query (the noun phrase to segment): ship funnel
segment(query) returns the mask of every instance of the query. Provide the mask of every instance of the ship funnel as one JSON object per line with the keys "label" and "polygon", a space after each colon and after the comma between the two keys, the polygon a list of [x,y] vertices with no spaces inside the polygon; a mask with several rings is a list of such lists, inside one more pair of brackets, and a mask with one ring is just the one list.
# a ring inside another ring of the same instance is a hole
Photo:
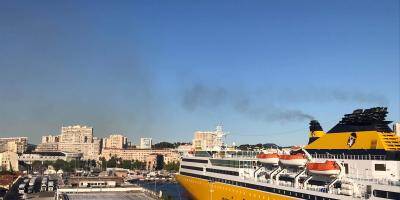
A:
{"label": "ship funnel", "polygon": [[317,120],[311,120],[309,126],[310,131],[309,138],[309,144],[313,142],[319,138],[325,135],[325,133],[322,128],[320,124]]}

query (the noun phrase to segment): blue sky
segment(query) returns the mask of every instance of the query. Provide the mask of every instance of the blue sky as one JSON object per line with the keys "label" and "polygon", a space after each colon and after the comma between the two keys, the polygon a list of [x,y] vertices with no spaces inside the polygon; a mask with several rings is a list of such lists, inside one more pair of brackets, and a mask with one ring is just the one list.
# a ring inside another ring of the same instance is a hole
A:
{"label": "blue sky", "polygon": [[2,1],[0,8],[0,114],[0,136],[28,135],[33,143],[39,142],[41,136],[49,133],[58,134],[61,126],[79,123],[93,126],[97,137],[102,137],[110,133],[123,133],[136,143],[141,136],[152,137],[157,141],[190,141],[195,130],[212,130],[217,123],[222,122],[229,133],[228,142],[245,143],[272,142],[283,145],[306,144],[309,118],[317,118],[326,130],[332,127],[343,115],[355,109],[376,106],[389,106],[389,120],[400,121],[399,56],[399,1],[376,1],[310,1],[297,1],[117,1]]}

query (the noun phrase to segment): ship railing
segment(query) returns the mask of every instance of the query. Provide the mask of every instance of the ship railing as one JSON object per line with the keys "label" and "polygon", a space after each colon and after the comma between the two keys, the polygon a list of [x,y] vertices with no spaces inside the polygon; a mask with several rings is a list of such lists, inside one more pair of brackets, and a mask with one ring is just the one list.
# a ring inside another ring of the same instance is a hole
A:
{"label": "ship railing", "polygon": [[[308,186],[305,188],[303,188],[310,191],[314,191],[319,192],[328,193],[328,189],[322,186]],[[335,190],[333,190],[331,191],[335,192]]]}
{"label": "ship railing", "polygon": [[352,177],[350,175],[349,179],[350,178],[354,180],[361,181],[371,182],[376,184],[385,185],[396,186],[400,186],[400,181],[397,181],[389,179],[382,179],[368,178]]}
{"label": "ship railing", "polygon": [[330,153],[323,154],[319,154],[315,153],[311,155],[313,158],[328,159],[343,159],[360,160],[386,160],[386,156],[384,155],[370,155],[372,154],[364,155],[355,155],[337,154],[328,154]]}

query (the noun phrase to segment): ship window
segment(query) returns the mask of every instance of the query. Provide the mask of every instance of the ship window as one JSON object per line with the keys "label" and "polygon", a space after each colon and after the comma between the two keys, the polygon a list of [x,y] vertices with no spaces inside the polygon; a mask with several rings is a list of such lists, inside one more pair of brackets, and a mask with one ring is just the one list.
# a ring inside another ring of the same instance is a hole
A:
{"label": "ship window", "polygon": [[189,162],[204,163],[208,163],[208,160],[204,160],[192,159],[183,158],[182,161]]}
{"label": "ship window", "polygon": [[386,165],[384,164],[375,164],[375,171],[386,171]]}
{"label": "ship window", "polygon": [[191,166],[181,165],[181,168],[195,170],[199,171],[203,171],[203,169],[204,168]]}

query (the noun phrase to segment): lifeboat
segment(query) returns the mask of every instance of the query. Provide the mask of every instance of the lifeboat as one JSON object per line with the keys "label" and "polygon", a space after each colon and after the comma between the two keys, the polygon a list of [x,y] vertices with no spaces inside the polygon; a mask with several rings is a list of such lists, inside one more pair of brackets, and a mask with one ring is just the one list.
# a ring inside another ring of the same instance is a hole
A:
{"label": "lifeboat", "polygon": [[262,153],[258,155],[257,156],[257,157],[259,161],[260,162],[265,164],[276,165],[279,163],[279,155],[275,153],[266,154]]}
{"label": "lifeboat", "polygon": [[337,175],[340,173],[340,168],[336,162],[334,161],[326,161],[323,163],[308,163],[307,165],[307,169],[311,174],[315,174],[328,176]]}
{"label": "lifeboat", "polygon": [[288,155],[280,155],[279,158],[282,165],[295,166],[304,166],[307,162],[307,160],[304,155],[299,153],[300,154]]}

